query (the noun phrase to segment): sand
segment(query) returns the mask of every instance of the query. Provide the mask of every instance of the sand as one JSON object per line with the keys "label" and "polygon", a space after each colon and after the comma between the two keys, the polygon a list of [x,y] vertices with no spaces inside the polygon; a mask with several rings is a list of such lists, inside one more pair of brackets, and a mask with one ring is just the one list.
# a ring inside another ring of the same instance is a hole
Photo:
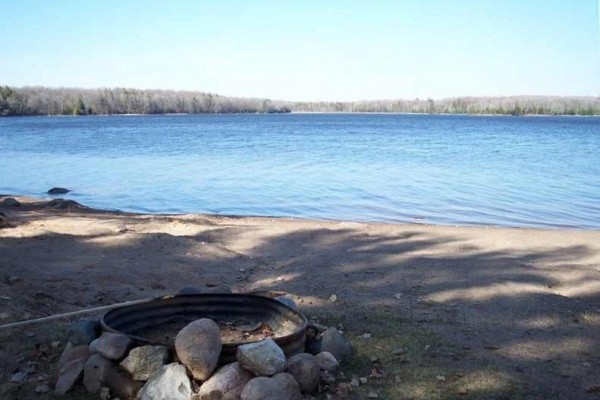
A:
{"label": "sand", "polygon": [[[600,380],[600,231],[550,230],[316,221],[285,218],[235,217],[208,215],[147,215],[86,209],[57,210],[45,208],[45,200],[17,197],[24,204],[20,207],[0,207],[13,227],[0,230],[0,324],[107,304],[174,293],[184,286],[226,284],[236,292],[266,291],[287,293],[294,298],[306,314],[329,321],[343,320],[351,338],[358,337],[366,327],[348,317],[358,310],[373,310],[375,316],[381,310],[413,327],[434,334],[454,352],[443,360],[450,368],[474,373],[494,369],[524,396],[566,396],[570,398],[588,398]],[[2,363],[0,370],[3,398],[25,398],[28,388],[14,389],[19,384],[7,383],[12,373],[32,355],[24,340],[28,328],[9,332],[0,331]],[[497,382],[487,382],[490,387],[475,397],[501,396],[507,388],[493,389]],[[436,396],[449,399],[458,393],[447,391],[443,385]],[[57,344],[47,357],[49,366],[61,347]],[[391,340],[402,332],[390,330],[382,332]],[[54,370],[37,372],[46,374],[51,385]],[[33,332],[38,341],[44,341],[43,333]],[[68,321],[54,323],[63,327]]]}

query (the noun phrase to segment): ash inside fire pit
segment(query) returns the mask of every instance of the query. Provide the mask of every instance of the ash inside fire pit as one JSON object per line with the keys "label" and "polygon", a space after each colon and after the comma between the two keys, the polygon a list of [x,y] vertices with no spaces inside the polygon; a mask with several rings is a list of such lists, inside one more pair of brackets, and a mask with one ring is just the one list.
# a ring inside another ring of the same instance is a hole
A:
{"label": "ash inside fire pit", "polygon": [[[223,344],[228,344],[252,342],[259,341],[274,336],[274,332],[270,325],[261,321],[257,322],[241,319],[231,321],[225,320],[216,320],[220,330]],[[146,327],[132,331],[131,334],[141,337],[155,343],[161,343],[168,346],[173,346],[175,338],[180,330],[197,318],[189,316],[175,316],[157,325]]]}

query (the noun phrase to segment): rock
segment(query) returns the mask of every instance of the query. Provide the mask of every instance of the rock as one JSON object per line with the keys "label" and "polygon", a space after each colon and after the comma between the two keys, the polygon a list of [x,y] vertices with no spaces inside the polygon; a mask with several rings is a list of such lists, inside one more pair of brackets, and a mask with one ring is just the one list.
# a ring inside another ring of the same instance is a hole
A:
{"label": "rock", "polygon": [[42,383],[38,385],[37,385],[35,389],[35,392],[39,394],[41,394],[48,393],[50,390],[48,383]]}
{"label": "rock", "polygon": [[46,208],[57,209],[80,209],[85,207],[82,205],[72,200],[59,199],[55,199],[46,203]]}
{"label": "rock", "polygon": [[317,328],[309,325],[306,332],[305,347],[305,352],[315,355],[321,352],[322,340],[319,334],[320,333]]}
{"label": "rock", "polygon": [[140,382],[135,381],[127,371],[113,364],[106,368],[103,380],[104,385],[109,388],[113,398],[118,398],[129,399],[136,395],[141,386]]}
{"label": "rock", "polygon": [[201,288],[196,286],[186,286],[182,288],[181,288],[177,294],[181,295],[194,294],[202,294],[203,292]]}
{"label": "rock", "polygon": [[312,393],[316,390],[319,383],[320,373],[320,369],[315,357],[312,354],[303,353],[292,356],[287,363],[287,372],[293,376],[297,382],[302,393],[308,394]]}
{"label": "rock", "polygon": [[85,362],[83,371],[84,375],[83,383],[88,392],[95,393],[99,391],[103,384],[107,369],[111,368],[114,365],[108,360],[99,354],[97,353],[91,355],[87,361]]}
{"label": "rock", "polygon": [[47,191],[47,194],[55,195],[60,194],[65,194],[70,192],[70,190],[64,188],[58,187],[54,187]]}
{"label": "rock", "polygon": [[175,347],[177,355],[180,361],[191,371],[194,378],[201,381],[207,380],[215,369],[218,363],[222,347],[220,330],[214,321],[205,318],[194,321],[189,324],[178,333],[175,340]]}
{"label": "rock", "polygon": [[80,359],[85,363],[91,354],[87,345],[74,346],[69,343],[68,342],[57,363],[58,369],[61,370],[65,364],[74,360]]}
{"label": "rock", "polygon": [[235,362],[224,366],[217,370],[212,377],[202,384],[198,393],[198,400],[212,400],[216,399],[225,400],[239,400],[242,391],[246,385],[254,376],[252,373],[240,367],[239,363]]}
{"label": "rock", "polygon": [[169,358],[169,350],[163,346],[140,346],[132,349],[124,360],[119,364],[132,375],[133,379],[140,381],[147,381],[159,368],[167,363]]}
{"label": "rock", "polygon": [[[12,226],[10,224],[7,220],[6,216],[2,213],[0,213],[0,229],[4,228],[8,228]],[[3,315],[8,313],[2,313]],[[4,319],[3,317],[2,319]]]}
{"label": "rock", "polygon": [[294,310],[298,310],[298,307],[296,303],[290,297],[286,296],[279,296],[274,299],[280,302],[293,309]]}
{"label": "rock", "polygon": [[68,339],[70,343],[74,346],[84,345],[88,345],[92,341],[97,338],[100,330],[100,326],[97,320],[91,319],[83,319],[71,324],[68,333]]}
{"label": "rock", "polygon": [[321,352],[316,355],[315,358],[320,370],[325,371],[331,372],[336,374],[340,371],[340,367],[339,363],[335,357],[331,353],[327,352]]}
{"label": "rock", "polygon": [[270,376],[284,371],[286,367],[286,359],[283,350],[271,339],[266,339],[259,342],[246,344],[239,346],[236,353],[236,357],[241,367],[252,372],[258,376]]}
{"label": "rock", "polygon": [[241,400],[301,400],[301,394],[298,384],[290,374],[286,373],[279,373],[270,378],[271,377],[258,377],[250,380],[241,393]]}
{"label": "rock", "polygon": [[329,328],[324,332],[322,333],[321,340],[321,351],[331,353],[339,362],[350,355],[352,350],[350,342],[346,339],[344,335],[339,332],[336,328]]}
{"label": "rock", "polygon": [[132,379],[130,375],[124,369],[120,368],[115,364],[98,353],[91,355],[87,362],[83,366],[84,377],[83,382],[88,392],[93,393],[99,392],[103,386],[107,386],[115,397],[129,398],[135,395],[140,385]]}
{"label": "rock", "polygon": [[99,353],[106,358],[110,360],[119,360],[123,358],[133,343],[127,336],[120,334],[105,332],[98,338],[94,340],[89,344],[90,353]]}
{"label": "rock", "polygon": [[69,361],[65,363],[59,371],[58,376],[57,382],[54,391],[55,395],[61,396],[67,393],[72,387],[79,378],[84,370],[85,360],[81,358],[77,358]]}
{"label": "rock", "polygon": [[176,363],[171,363],[160,368],[157,372],[142,388],[139,392],[137,397],[141,400],[188,400],[192,394],[191,383],[186,373],[186,369],[183,365]]}
{"label": "rock", "polygon": [[16,199],[11,197],[7,197],[2,200],[2,205],[8,207],[20,207],[21,205],[21,203]]}

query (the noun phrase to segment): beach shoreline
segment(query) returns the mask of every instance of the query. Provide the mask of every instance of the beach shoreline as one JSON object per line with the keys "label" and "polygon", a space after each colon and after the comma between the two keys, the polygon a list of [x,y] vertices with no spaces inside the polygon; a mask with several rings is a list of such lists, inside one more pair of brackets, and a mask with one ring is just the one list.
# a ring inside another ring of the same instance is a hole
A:
{"label": "beach shoreline", "polygon": [[[465,227],[310,220],[280,217],[248,217],[192,214],[178,215],[141,214],[85,208],[70,204],[50,208],[46,199],[18,197],[21,207],[0,206],[11,227],[0,229],[0,315],[2,324],[86,308],[175,293],[183,286],[227,285],[235,292],[267,292],[288,294],[308,317],[332,325],[341,324],[357,350],[347,368],[351,374],[368,374],[369,357],[382,357],[387,375],[367,387],[390,396],[449,398],[464,386],[477,398],[501,394],[513,398],[532,396],[586,398],[586,389],[598,382],[594,366],[600,365],[600,340],[596,332],[600,321],[600,231],[481,227]],[[42,327],[0,332],[0,354],[6,361],[0,371],[0,398],[29,398],[25,394],[35,389],[7,382],[18,364],[32,357],[36,345],[58,341],[68,321],[61,321]],[[384,358],[397,346],[409,348],[411,361]],[[53,377],[52,364],[39,361],[42,373]],[[418,396],[418,385],[425,385],[433,391]],[[14,341],[32,331],[35,339]],[[366,332],[374,334],[370,343],[360,338]],[[436,379],[442,374],[448,381]]]}

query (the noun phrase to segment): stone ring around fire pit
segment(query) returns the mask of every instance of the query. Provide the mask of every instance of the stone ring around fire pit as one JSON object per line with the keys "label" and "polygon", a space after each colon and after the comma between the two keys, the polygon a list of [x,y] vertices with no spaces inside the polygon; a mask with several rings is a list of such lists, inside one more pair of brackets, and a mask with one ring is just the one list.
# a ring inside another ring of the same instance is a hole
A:
{"label": "stone ring around fire pit", "polygon": [[125,334],[138,345],[161,345],[173,348],[175,338],[178,332],[192,321],[202,318],[209,318],[217,323],[221,332],[223,345],[219,365],[235,362],[237,346],[269,338],[273,339],[282,349],[287,357],[304,351],[305,342],[308,323],[306,317],[301,313],[276,300],[262,296],[246,294],[179,294],[152,299],[146,302],[115,308],[104,314],[101,319],[102,331]]}

